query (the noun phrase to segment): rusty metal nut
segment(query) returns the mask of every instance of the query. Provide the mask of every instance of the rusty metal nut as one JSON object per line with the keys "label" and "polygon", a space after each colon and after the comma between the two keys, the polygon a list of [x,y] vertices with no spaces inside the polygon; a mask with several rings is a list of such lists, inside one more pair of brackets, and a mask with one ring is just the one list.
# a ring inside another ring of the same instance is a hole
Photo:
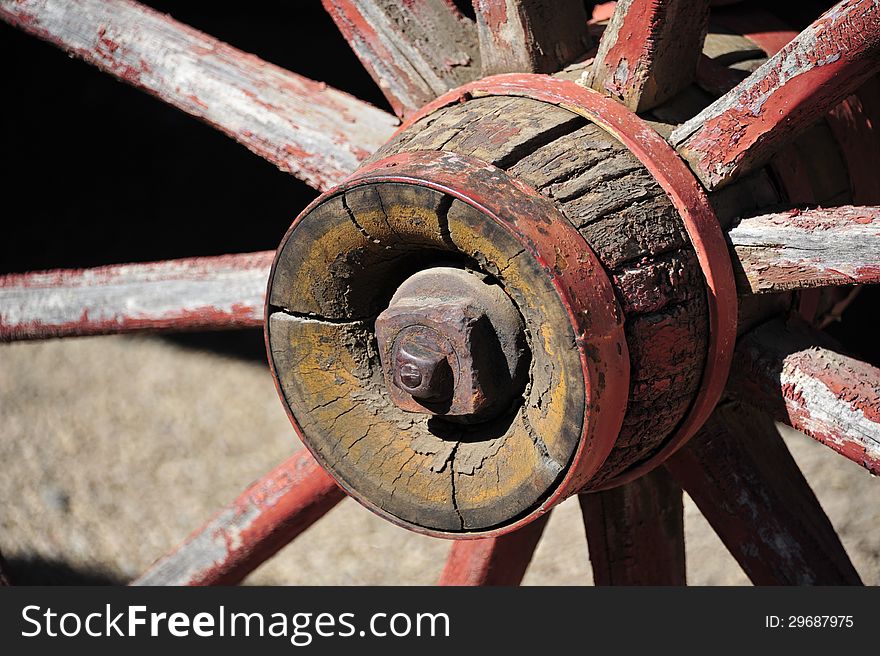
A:
{"label": "rusty metal nut", "polygon": [[392,402],[403,410],[444,416],[464,422],[483,421],[507,409],[524,387],[524,357],[527,353],[522,320],[512,301],[499,286],[488,284],[480,276],[461,269],[438,267],[417,273],[401,285],[388,307],[376,320],[376,334],[387,388]]}
{"label": "rusty metal nut", "polygon": [[421,326],[413,326],[400,331],[395,340],[393,350],[393,383],[414,398],[424,402],[438,403],[450,400],[453,394],[455,377],[450,362],[455,356],[447,340],[437,331]]}

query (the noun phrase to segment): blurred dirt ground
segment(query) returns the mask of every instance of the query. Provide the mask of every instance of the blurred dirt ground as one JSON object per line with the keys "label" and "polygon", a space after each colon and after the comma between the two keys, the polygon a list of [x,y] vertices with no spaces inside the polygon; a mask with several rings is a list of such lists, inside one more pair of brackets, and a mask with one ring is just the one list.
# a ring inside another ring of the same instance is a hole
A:
{"label": "blurred dirt ground", "polygon": [[[18,583],[125,583],[184,537],[251,482],[301,446],[290,427],[260,353],[258,334],[226,338],[102,337],[0,346],[0,550]],[[249,584],[430,584],[437,579],[450,544],[411,533],[379,519],[348,499],[247,579]],[[855,465],[794,432],[785,439],[839,533],[865,583],[877,585],[880,578],[880,482]],[[591,584],[587,550],[578,505],[571,499],[555,510],[524,581],[530,585]],[[686,505],[688,579],[691,584],[747,584],[746,578],[688,498]]]}

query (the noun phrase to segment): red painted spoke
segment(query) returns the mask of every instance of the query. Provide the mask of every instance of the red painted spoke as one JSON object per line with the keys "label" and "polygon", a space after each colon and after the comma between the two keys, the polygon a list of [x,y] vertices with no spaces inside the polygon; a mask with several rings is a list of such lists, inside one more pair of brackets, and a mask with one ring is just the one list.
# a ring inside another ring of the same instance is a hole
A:
{"label": "red painted spoke", "polygon": [[672,133],[670,140],[688,161],[696,174],[709,189],[715,189],[764,164],[786,143],[811,125],[857,89],[880,68],[880,6],[873,0],[845,0],[835,5],[740,84]]}
{"label": "red painted spoke", "polygon": [[355,169],[360,161],[377,149],[393,133],[396,120],[390,115],[344,93],[271,65],[131,0],[70,0],[63,2],[48,0],[0,0],[0,19],[48,41],[107,72],[216,127],[270,162],[321,190],[329,188]]}
{"label": "red painted spoke", "polygon": [[685,555],[683,525],[682,490],[661,467],[634,481],[612,489],[579,496],[588,541],[589,553],[596,585],[685,585]]}
{"label": "red painted spoke", "polygon": [[246,491],[202,528],[193,533],[184,544],[155,563],[132,585],[228,585],[237,583],[319,519],[345,497],[344,493],[304,448],[249,487]]}
{"label": "red painted spoke", "polygon": [[520,584],[539,540],[545,528],[549,514],[548,512],[525,526],[513,532],[497,537],[473,540],[455,540],[438,585],[449,586],[514,586]]}
{"label": "red painted spoke", "polygon": [[[876,184],[873,161],[880,149],[880,130],[875,129],[870,118],[880,112],[880,79],[873,77],[861,86],[855,94],[847,98],[824,117],[840,148],[840,154],[845,160],[851,187],[852,201],[859,204],[880,204],[880,185]],[[735,33],[741,33],[770,55],[774,55],[798,35],[785,23],[771,13],[755,8],[747,8],[734,12],[722,12],[712,18]],[[773,158],[770,163],[783,185],[791,202],[801,204],[816,204],[816,200],[802,161],[802,156],[792,144],[781,149]]]}
{"label": "red painted spoke", "polygon": [[735,254],[735,269],[739,275],[738,286],[741,291],[756,293],[848,284],[880,284],[880,207],[860,207],[845,206],[830,209],[792,210],[745,219],[727,232]]}
{"label": "red painted spoke", "polygon": [[668,460],[665,466],[691,497],[753,583],[760,585],[809,585],[860,584],[860,580],[831,524],[770,419],[736,406],[720,406],[693,440]]}
{"label": "red painted spoke", "polygon": [[880,369],[840,354],[829,348],[829,340],[820,333],[803,326],[791,329],[779,321],[755,329],[741,340],[737,348],[730,388],[744,401],[756,406],[776,419],[787,424],[813,438],[874,473],[880,475]]}
{"label": "red painted spoke", "polygon": [[323,4],[362,63],[382,90],[398,116],[404,116],[445,92],[478,77],[480,70],[476,28],[472,21],[461,15],[450,0],[416,0],[404,3],[393,0],[323,0]]}
{"label": "red painted spoke", "polygon": [[633,111],[645,111],[660,104],[678,93],[694,80],[708,26],[710,0],[659,0],[648,2],[637,0],[619,0],[609,23],[602,36],[592,71],[591,86],[598,91],[611,95]]}
{"label": "red painted spoke", "polygon": [[262,326],[266,285],[274,251],[256,253],[175,260],[154,263],[116,265],[83,270],[61,270],[0,276],[0,341],[5,341],[142,331],[233,328]]}
{"label": "red painted spoke", "polygon": [[518,72],[549,73],[556,72],[588,50],[593,40],[588,31],[587,17],[583,2],[579,0],[474,0],[478,31],[483,75]]}

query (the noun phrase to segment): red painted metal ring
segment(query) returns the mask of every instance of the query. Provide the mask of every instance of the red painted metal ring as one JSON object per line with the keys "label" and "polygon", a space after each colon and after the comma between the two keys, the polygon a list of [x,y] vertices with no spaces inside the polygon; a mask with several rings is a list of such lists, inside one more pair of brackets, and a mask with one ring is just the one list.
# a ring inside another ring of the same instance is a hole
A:
{"label": "red painted metal ring", "polygon": [[584,117],[606,130],[625,145],[657,180],[681,216],[699,261],[706,283],[710,330],[708,350],[701,385],[688,413],[680,423],[675,433],[653,457],[613,478],[597,489],[606,489],[634,480],[660,464],[685,443],[705,422],[722,394],[730,369],[736,337],[738,307],[733,273],[728,248],[721,228],[703,188],[684,162],[666,141],[638,116],[613,100],[573,82],[545,75],[523,74],[503,74],[476,81],[444,94],[408,119],[401,129],[408,127],[421,118],[441,108],[474,96],[520,96],[560,106]]}
{"label": "red painted metal ring", "polygon": [[[423,186],[449,195],[476,208],[509,232],[536,260],[548,274],[567,313],[576,339],[585,385],[585,414],[578,446],[563,478],[537,508],[514,522],[497,528],[471,533],[455,533],[429,529],[406,523],[357,494],[342,480],[336,482],[362,505],[392,522],[414,531],[433,536],[460,539],[476,539],[499,536],[515,530],[538,518],[559,502],[577,492],[596,474],[611,452],[622,424],[628,398],[630,366],[622,313],[609,278],[597,257],[583,237],[561,214],[554,204],[534,189],[483,161],[446,152],[418,151],[399,154],[365,165],[338,187],[325,193],[308,206],[294,221],[281,243],[283,247],[301,220],[316,206],[328,198],[357,186],[374,183],[402,183]],[[529,203],[529,211],[515,215],[503,199],[524,194]],[[285,409],[296,431],[307,448],[311,448],[289,407],[285,403]],[[284,398],[271,356],[270,367],[279,395]],[[578,266],[557,266],[564,261],[577,262]],[[269,280],[271,285],[277,263],[276,257]],[[321,462],[320,453],[311,452]],[[267,302],[267,328],[269,307]]]}

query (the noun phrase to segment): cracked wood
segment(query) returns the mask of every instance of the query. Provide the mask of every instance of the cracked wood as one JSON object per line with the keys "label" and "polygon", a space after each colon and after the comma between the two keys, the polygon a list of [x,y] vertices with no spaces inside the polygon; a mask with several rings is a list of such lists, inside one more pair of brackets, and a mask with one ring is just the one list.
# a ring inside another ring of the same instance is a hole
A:
{"label": "cracked wood", "polygon": [[270,162],[322,191],[338,183],[392,134],[397,122],[393,116],[347,94],[285,70],[232,47],[136,2],[120,0],[110,3],[99,0],[0,0],[0,19],[49,42],[177,108],[213,126]]}
{"label": "cracked wood", "polygon": [[880,208],[844,206],[829,209],[791,210],[744,219],[727,232],[735,255],[734,266],[740,290],[752,293],[774,292],[795,289],[852,284],[880,284]]}
{"label": "cracked wood", "polygon": [[665,463],[666,468],[689,495],[754,584],[759,585],[860,585],[860,579],[834,529],[771,420],[746,408],[730,404],[721,404],[696,436]]}
{"label": "cracked wood", "polygon": [[579,499],[584,521],[595,585],[686,585],[682,490],[663,468],[658,468],[636,480],[605,491],[580,494]]}
{"label": "cracked wood", "polygon": [[61,270],[0,276],[0,341],[144,331],[257,327],[262,325],[266,283],[274,252],[267,252],[175,260],[152,263],[115,265],[83,270]]}
{"label": "cracked wood", "polygon": [[880,369],[836,352],[835,346],[827,336],[804,325],[788,326],[778,321],[759,327],[742,339],[737,348],[729,387],[743,402],[751,404],[830,448],[876,475],[880,475]]}
{"label": "cracked wood", "polygon": [[402,116],[420,107],[445,92],[479,76],[480,60],[476,29],[473,21],[463,16],[449,0],[418,0],[402,3],[392,0],[323,0],[324,6],[364,66],[382,90],[397,115]]}
{"label": "cracked wood", "polygon": [[845,0],[835,5],[761,66],[742,83],[671,133],[670,141],[687,160],[704,185],[711,190],[723,186],[735,178],[763,165],[783,146],[856,90],[880,68],[880,2],[876,0]]}
{"label": "cracked wood", "polygon": [[637,0],[621,0],[616,3],[613,15],[601,38],[598,51],[592,69],[590,86],[596,90],[610,95],[635,112],[645,111],[662,103],[684,89],[694,80],[708,27],[709,0],[663,0],[650,2]]}
{"label": "cracked wood", "polygon": [[602,479],[653,453],[682,418],[699,386],[707,341],[707,326],[704,282],[684,225],[662,188],[623,145],[600,128],[561,108],[527,98],[490,96],[477,98],[433,112],[402,132],[376,153],[374,159],[402,151],[436,149],[477,157],[498,165],[554,202],[587,241],[609,273],[626,317],[626,337],[630,348],[631,380],[627,411],[617,443],[599,475]]}
{"label": "cracked wood", "polygon": [[588,19],[583,2],[579,0],[473,0],[478,30],[483,75],[514,72],[551,73],[559,70],[587,51],[593,41],[588,30]]}

